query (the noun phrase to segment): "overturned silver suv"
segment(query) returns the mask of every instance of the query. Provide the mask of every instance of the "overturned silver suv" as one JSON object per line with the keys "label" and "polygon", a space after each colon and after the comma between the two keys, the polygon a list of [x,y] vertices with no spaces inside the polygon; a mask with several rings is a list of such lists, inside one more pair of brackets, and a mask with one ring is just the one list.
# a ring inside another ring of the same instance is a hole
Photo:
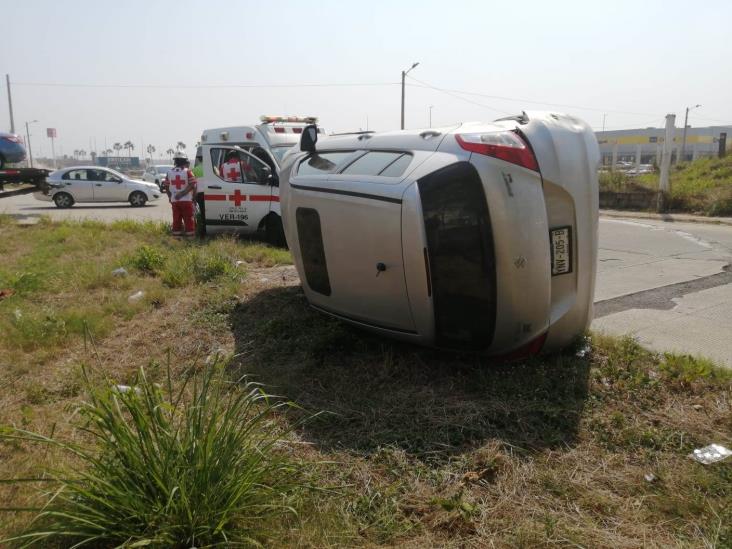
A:
{"label": "overturned silver suv", "polygon": [[303,132],[300,149],[288,153],[279,183],[285,233],[308,300],[316,309],[382,334],[424,345],[515,357],[561,348],[583,332],[591,321],[597,257],[598,196],[597,168],[599,156],[595,135],[584,122],[563,114],[531,112],[489,123],[470,123],[436,129],[321,137],[313,125]]}

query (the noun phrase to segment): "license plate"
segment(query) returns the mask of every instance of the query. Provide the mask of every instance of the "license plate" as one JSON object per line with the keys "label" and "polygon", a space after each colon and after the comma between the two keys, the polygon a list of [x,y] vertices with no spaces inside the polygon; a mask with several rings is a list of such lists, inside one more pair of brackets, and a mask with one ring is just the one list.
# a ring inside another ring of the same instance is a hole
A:
{"label": "license plate", "polygon": [[572,259],[571,255],[572,245],[571,226],[550,229],[552,276],[566,274],[572,272]]}

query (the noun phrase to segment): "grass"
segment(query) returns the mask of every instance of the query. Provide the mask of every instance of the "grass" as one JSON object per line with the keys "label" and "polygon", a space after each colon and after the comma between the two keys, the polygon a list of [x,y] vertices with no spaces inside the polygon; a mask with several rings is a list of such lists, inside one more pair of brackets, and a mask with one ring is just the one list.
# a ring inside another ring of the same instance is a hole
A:
{"label": "grass", "polygon": [[[152,401],[171,424],[188,425],[197,401],[190,381],[174,415],[169,412],[168,367],[175,395],[192,375],[191,364],[215,364],[217,355],[232,355],[219,386],[231,391],[225,380],[249,379],[294,405],[274,408],[256,430],[288,440],[271,446],[273,462],[284,467],[267,486],[282,485],[272,513],[257,520],[232,519],[225,533],[280,547],[549,547],[729,547],[732,543],[732,462],[704,466],[687,457],[693,449],[714,442],[732,447],[732,375],[703,358],[649,353],[632,340],[591,336],[590,353],[567,352],[513,364],[493,364],[478,356],[442,353],[374,337],[311,310],[289,268],[286,252],[224,238],[200,243],[171,242],[161,229],[128,224],[117,228],[48,223],[44,228],[0,226],[3,281],[17,292],[0,302],[0,318],[11,323],[16,309],[40,322],[44,310],[64,319],[77,309],[82,320],[79,332],[67,327],[64,339],[23,347],[0,338],[0,433],[33,432],[88,449],[93,456],[115,455],[116,448],[79,431],[79,413],[98,397],[100,403],[119,402],[129,432],[137,432],[132,417],[152,417],[152,412],[131,415],[126,400],[140,395],[109,392],[110,385],[147,385]],[[0,443],[0,478],[86,479],[96,468],[60,447],[7,438]],[[192,529],[181,518],[154,522],[130,513],[129,501],[160,502],[173,485],[187,482],[181,471],[167,473],[166,490],[136,492],[137,485],[114,496],[115,506],[136,518],[117,530],[159,546],[190,543]],[[0,483],[2,506],[36,509],[47,503],[52,484]],[[34,512],[0,513],[0,537],[11,537],[44,525],[31,522]],[[188,496],[202,507],[199,524],[212,525],[205,499]],[[91,388],[77,365],[96,363]],[[147,301],[130,305],[127,295],[145,288]],[[168,283],[165,273],[182,272],[183,286]],[[111,269],[123,266],[130,272],[126,277],[112,277]],[[126,448],[139,458],[139,442]],[[205,483],[195,482],[197,493],[205,493]],[[155,458],[145,470],[156,472]],[[216,442],[226,456],[226,441]],[[226,257],[226,269],[214,267]]]}
{"label": "grass", "polygon": [[[724,158],[702,158],[695,161],[682,163],[672,166],[670,175],[671,189],[671,208],[675,210],[713,216],[732,216],[732,155]],[[631,178],[619,172],[600,174],[600,190],[620,191],[645,190],[657,191],[659,174],[649,174]]]}
{"label": "grass", "polygon": [[108,380],[100,387],[85,376],[86,397],[79,410],[77,427],[86,443],[56,438],[15,428],[0,436],[6,440],[56,446],[74,457],[79,468],[57,471],[50,469],[40,479],[53,488],[36,517],[24,534],[3,541],[24,546],[53,544],[138,547],[147,546],[182,547],[222,545],[255,545],[275,541],[261,526],[294,511],[298,493],[306,491],[302,466],[276,448],[286,442],[278,424],[272,421],[273,414],[287,403],[272,401],[255,384],[225,382],[217,363],[199,373],[194,369],[174,388],[169,366],[165,389],[150,381],[141,368],[132,388],[125,391],[115,389]]}

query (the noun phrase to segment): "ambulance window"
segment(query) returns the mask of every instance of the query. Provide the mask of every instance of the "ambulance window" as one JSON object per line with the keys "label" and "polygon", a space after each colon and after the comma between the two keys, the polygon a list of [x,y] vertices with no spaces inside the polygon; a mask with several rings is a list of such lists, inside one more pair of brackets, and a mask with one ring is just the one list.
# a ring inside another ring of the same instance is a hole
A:
{"label": "ambulance window", "polygon": [[331,295],[331,290],[324,250],[320,218],[317,210],[310,208],[296,208],[296,220],[298,237],[305,275],[308,286],[314,291],[327,296]]}
{"label": "ambulance window", "polygon": [[279,163],[281,163],[284,156],[292,147],[294,145],[288,145],[286,146],[280,146],[272,147],[271,151]]}
{"label": "ambulance window", "polygon": [[317,153],[309,156],[299,163],[297,175],[320,175],[335,172],[336,168],[341,164],[349,157],[355,153],[352,151],[339,151],[335,152]]}
{"label": "ambulance window", "polygon": [[344,169],[341,173],[347,175],[369,175],[373,176],[378,175],[403,155],[403,153],[397,152],[392,152],[372,151],[358,158]]}

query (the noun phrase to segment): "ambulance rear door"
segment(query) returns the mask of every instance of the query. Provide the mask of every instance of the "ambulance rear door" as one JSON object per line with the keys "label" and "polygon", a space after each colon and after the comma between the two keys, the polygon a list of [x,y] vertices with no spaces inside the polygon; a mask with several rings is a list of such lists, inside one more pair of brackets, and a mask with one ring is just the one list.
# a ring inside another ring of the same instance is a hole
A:
{"label": "ambulance rear door", "polygon": [[[258,158],[239,147],[213,145],[204,147],[203,154],[204,172],[206,176],[203,183],[204,203],[204,214],[207,227],[230,227],[239,233],[253,233],[257,231],[260,221],[270,212],[273,188],[272,184],[273,180],[271,168]],[[229,151],[239,152],[239,170],[229,168],[226,173],[225,158]]]}

